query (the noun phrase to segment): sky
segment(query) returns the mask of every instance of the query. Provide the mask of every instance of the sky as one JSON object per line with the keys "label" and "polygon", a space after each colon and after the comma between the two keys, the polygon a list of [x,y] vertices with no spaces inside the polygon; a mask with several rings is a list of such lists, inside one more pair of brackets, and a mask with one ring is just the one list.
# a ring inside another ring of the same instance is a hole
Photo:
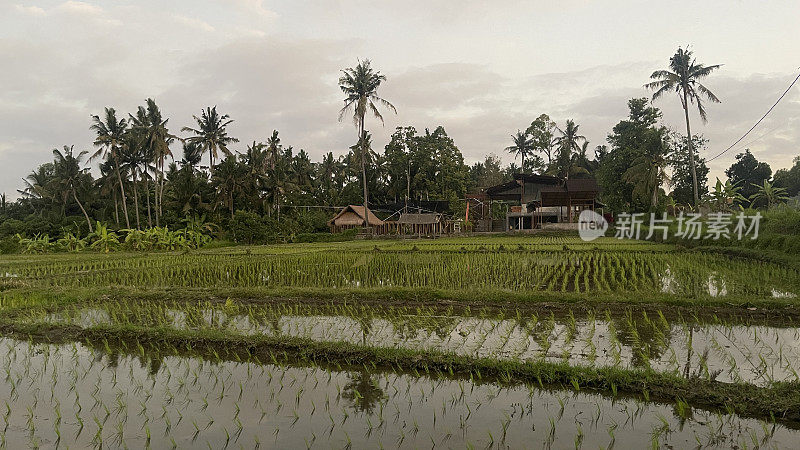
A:
{"label": "sky", "polygon": [[[573,118],[592,146],[604,144],[612,126],[627,116],[627,99],[651,95],[643,86],[653,71],[666,68],[677,47],[689,45],[700,63],[724,65],[704,82],[723,102],[708,106],[708,124],[692,113],[692,130],[710,141],[700,154],[707,159],[730,146],[767,111],[800,71],[800,1],[652,1],[637,0],[484,1],[266,0],[68,0],[0,0],[0,191],[14,199],[24,176],[38,165],[52,160],[52,149],[74,144],[76,150],[92,150],[91,116],[111,105],[125,116],[152,96],[176,133],[207,105],[233,118],[229,133],[242,141],[233,148],[244,151],[247,143],[266,140],[274,128],[279,130],[283,144],[306,150],[316,162],[327,152],[343,155],[358,137],[351,120],[337,121],[343,98],[337,82],[341,70],[367,58],[387,79],[378,93],[397,107],[397,115],[387,111],[384,124],[370,117],[367,122],[376,149],[384,147],[396,126],[413,126],[420,130],[444,126],[470,164],[496,153],[508,164],[514,157],[502,149],[511,144],[511,135],[544,112],[561,125]],[[756,129],[735,148],[710,163],[712,184],[746,147],[775,170],[789,166],[800,151],[800,82]],[[677,96],[669,95],[657,100],[665,126],[685,133],[683,113]]]}

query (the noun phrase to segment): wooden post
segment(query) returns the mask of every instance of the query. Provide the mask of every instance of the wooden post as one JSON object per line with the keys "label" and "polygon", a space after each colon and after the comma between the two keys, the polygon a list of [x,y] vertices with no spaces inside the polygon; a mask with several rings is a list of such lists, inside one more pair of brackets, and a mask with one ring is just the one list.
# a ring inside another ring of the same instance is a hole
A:
{"label": "wooden post", "polygon": [[568,219],[569,223],[572,223],[572,216],[573,214],[571,201],[571,197],[568,197]]}

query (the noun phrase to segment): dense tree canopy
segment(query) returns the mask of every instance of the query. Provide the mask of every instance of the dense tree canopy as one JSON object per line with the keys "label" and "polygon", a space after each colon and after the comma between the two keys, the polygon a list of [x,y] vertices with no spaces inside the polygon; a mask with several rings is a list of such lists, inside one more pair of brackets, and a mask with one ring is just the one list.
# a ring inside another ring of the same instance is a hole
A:
{"label": "dense tree canopy", "polygon": [[748,148],[744,152],[736,155],[736,160],[725,172],[731,183],[739,187],[741,195],[748,199],[758,191],[758,187],[771,178],[772,170],[768,164],[764,162],[759,162],[752,154]]}

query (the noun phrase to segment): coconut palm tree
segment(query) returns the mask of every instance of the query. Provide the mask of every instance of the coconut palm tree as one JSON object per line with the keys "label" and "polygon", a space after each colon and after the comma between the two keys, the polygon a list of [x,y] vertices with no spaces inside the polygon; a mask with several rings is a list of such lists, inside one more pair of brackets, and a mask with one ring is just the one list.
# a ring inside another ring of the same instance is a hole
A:
{"label": "coconut palm tree", "polygon": [[[155,186],[155,218],[156,226],[159,226],[162,207],[164,184],[164,168],[166,158],[173,156],[169,147],[170,143],[177,137],[169,133],[167,125],[169,119],[163,119],[161,112],[153,99],[147,98],[145,106],[139,106],[135,116],[131,115],[130,119],[133,129],[142,135],[143,143],[146,153],[152,155],[152,162],[155,166],[156,173]],[[148,213],[149,211],[149,200],[148,202]]]}
{"label": "coconut palm tree", "polygon": [[[343,75],[339,78],[339,87],[345,95],[344,105],[339,114],[340,122],[348,112],[352,110],[354,123],[358,130],[358,138],[361,150],[361,163],[363,187],[364,205],[365,211],[368,211],[368,186],[366,178],[366,147],[363,141],[365,134],[365,120],[368,110],[383,123],[383,117],[378,109],[377,105],[381,105],[396,113],[396,108],[388,101],[378,96],[377,90],[386,77],[371,68],[370,60],[359,61],[355,68],[349,68],[342,70]],[[365,212],[365,224],[369,226],[367,214]]]}
{"label": "coconut palm tree", "polygon": [[[126,173],[130,173],[132,177],[132,181],[136,224],[137,229],[141,229],[138,185],[139,179],[145,179],[149,176],[147,173],[151,167],[149,163],[151,162],[152,156],[148,151],[144,138],[145,136],[141,133],[129,131],[124,138],[125,145],[120,156],[120,160],[122,168]],[[148,220],[150,216],[149,201],[149,190],[147,196]]]}
{"label": "coconut palm tree", "polygon": [[276,170],[281,154],[281,139],[280,139],[278,130],[274,130],[266,142],[266,154],[263,160],[265,166],[263,171],[266,175],[266,180],[265,182],[268,194],[272,201],[272,207],[266,211],[271,218],[272,211],[277,211],[279,206],[279,189],[280,183],[278,170]]}
{"label": "coconut palm tree", "polygon": [[237,138],[228,136],[226,127],[234,121],[227,114],[219,115],[216,110],[216,106],[201,110],[201,116],[192,116],[197,124],[197,128],[183,127],[181,131],[195,133],[186,140],[191,143],[197,143],[201,145],[204,151],[209,153],[210,163],[209,169],[213,174],[214,166],[214,159],[218,157],[219,151],[222,151],[225,155],[229,156],[233,154],[228,148],[228,144],[239,142]]}
{"label": "coconut palm tree", "polygon": [[646,88],[655,90],[652,99],[656,100],[666,93],[672,91],[676,92],[681,101],[685,116],[689,156],[693,185],[694,202],[695,206],[699,203],[699,194],[692,137],[689,116],[689,104],[696,104],[698,111],[703,123],[707,123],[707,114],[703,102],[707,100],[717,104],[721,102],[709,89],[699,82],[722,65],[714,65],[706,66],[696,62],[691,50],[679,48],[670,59],[669,70],[658,70],[653,72],[650,78],[656,81],[645,84]]}
{"label": "coconut palm tree", "polygon": [[533,140],[528,133],[518,130],[515,135],[511,135],[514,145],[505,148],[506,151],[513,154],[521,156],[521,164],[522,172],[525,172],[525,156],[534,151],[534,144]]}
{"label": "coconut palm tree", "polygon": [[96,137],[94,144],[98,149],[89,159],[91,160],[99,156],[110,159],[113,163],[118,180],[121,197],[126,223],[126,227],[130,229],[130,222],[128,214],[126,198],[124,186],[120,170],[120,153],[124,142],[124,138],[128,125],[126,119],[117,119],[115,109],[106,107],[105,110],[105,118],[103,119],[96,115],[92,116],[93,123],[90,129],[96,133]]}
{"label": "coconut palm tree", "polygon": [[235,156],[229,154],[219,165],[212,177],[212,183],[217,190],[217,203],[226,206],[229,211],[231,219],[234,217],[235,205],[234,206],[235,199],[238,195],[244,192],[245,186],[245,181],[247,176],[246,167],[238,162]]}
{"label": "coconut palm tree", "polygon": [[549,171],[551,173],[568,179],[571,174],[584,173],[585,169],[581,170],[575,157],[575,154],[580,154],[581,150],[581,141],[586,141],[585,136],[578,134],[579,126],[571,119],[567,121],[564,129],[556,128],[561,135],[554,140],[557,150],[557,154],[555,160],[555,167],[551,167]]}
{"label": "coconut palm tree", "polygon": [[751,205],[760,200],[766,200],[768,209],[772,207],[775,204],[784,202],[789,199],[786,189],[775,186],[767,180],[764,180],[763,185],[753,183],[751,184],[759,190],[750,197]]}
{"label": "coconut palm tree", "polygon": [[622,179],[627,182],[633,184],[633,194],[635,197],[644,198],[650,197],[650,205],[654,208],[658,205],[660,185],[671,182],[666,171],[667,163],[666,152],[655,150],[639,156],[632,162],[632,166],[623,174]]}
{"label": "coconut palm tree", "polygon": [[76,184],[80,184],[85,180],[88,173],[88,169],[81,168],[82,159],[88,152],[82,151],[75,155],[73,151],[73,146],[63,145],[63,152],[57,149],[53,149],[54,160],[55,181],[59,186],[61,192],[63,205],[65,206],[70,193],[86,218],[88,228],[90,233],[93,232],[93,225],[83,205],[78,198]]}

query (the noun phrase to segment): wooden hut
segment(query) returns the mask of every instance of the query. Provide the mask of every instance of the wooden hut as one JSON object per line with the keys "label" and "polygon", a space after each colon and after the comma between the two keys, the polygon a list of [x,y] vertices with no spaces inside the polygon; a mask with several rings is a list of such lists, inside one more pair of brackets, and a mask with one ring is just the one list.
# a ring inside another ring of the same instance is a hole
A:
{"label": "wooden hut", "polygon": [[369,227],[375,229],[382,229],[385,225],[384,221],[380,220],[371,210],[367,209],[365,214],[365,206],[349,205],[341,210],[337,215],[328,222],[330,229],[332,233],[340,232],[352,228],[361,228],[366,227],[367,223],[366,219],[368,216]]}
{"label": "wooden hut", "polygon": [[444,220],[442,214],[434,213],[405,213],[400,216],[397,222],[402,228],[405,233],[424,235],[430,235],[435,236],[443,233]]}

